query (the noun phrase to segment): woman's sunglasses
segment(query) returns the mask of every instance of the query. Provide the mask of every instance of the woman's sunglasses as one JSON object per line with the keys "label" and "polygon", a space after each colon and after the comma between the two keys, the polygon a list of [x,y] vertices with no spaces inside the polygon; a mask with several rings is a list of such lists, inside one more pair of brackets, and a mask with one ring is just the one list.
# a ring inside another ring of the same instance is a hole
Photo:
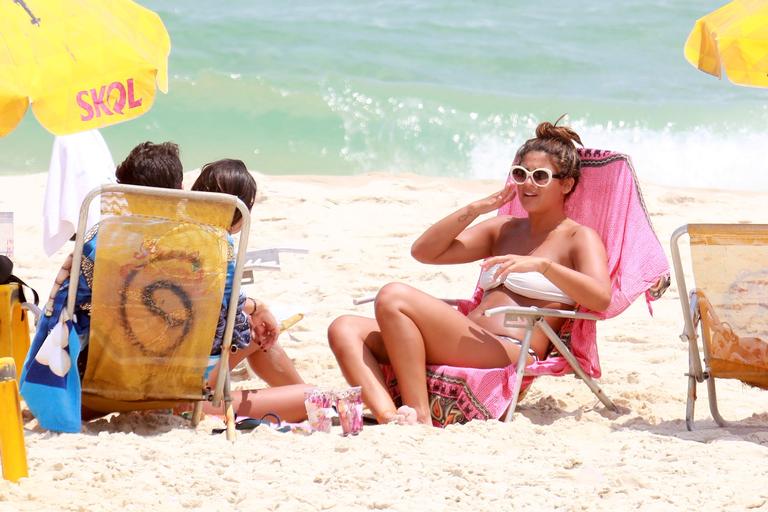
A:
{"label": "woman's sunglasses", "polygon": [[547,187],[553,178],[560,179],[563,177],[561,173],[553,173],[549,168],[538,168],[531,171],[520,165],[511,166],[510,173],[511,180],[518,185],[522,185],[530,178],[536,187]]}

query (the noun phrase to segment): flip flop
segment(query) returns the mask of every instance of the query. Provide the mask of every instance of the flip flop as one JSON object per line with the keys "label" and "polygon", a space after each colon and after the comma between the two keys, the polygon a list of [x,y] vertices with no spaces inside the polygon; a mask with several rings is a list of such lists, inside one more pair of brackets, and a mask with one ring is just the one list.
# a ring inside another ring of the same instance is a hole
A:
{"label": "flip flop", "polygon": [[[278,415],[274,413],[268,413],[259,418],[246,417],[235,422],[235,430],[246,431],[250,431],[261,425],[264,425],[280,432],[288,432],[292,429],[287,425],[281,426],[282,421]],[[212,434],[219,434],[225,432],[227,428],[216,428],[212,430]],[[271,417],[274,421],[269,421]]]}

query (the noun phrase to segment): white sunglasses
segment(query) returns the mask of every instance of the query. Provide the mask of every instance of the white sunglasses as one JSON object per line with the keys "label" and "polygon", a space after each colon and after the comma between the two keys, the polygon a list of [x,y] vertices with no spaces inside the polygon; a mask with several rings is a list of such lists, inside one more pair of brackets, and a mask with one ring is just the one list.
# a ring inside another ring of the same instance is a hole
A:
{"label": "white sunglasses", "polygon": [[545,187],[550,184],[552,179],[560,179],[564,176],[560,173],[553,173],[549,168],[538,168],[531,171],[520,165],[515,165],[511,167],[509,174],[513,182],[518,185],[522,185],[530,178],[533,184],[539,187]]}

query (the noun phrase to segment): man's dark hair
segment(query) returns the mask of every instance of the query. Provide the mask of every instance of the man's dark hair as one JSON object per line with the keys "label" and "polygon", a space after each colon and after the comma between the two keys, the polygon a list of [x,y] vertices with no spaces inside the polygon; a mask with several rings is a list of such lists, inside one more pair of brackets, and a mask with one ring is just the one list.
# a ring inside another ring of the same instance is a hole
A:
{"label": "man's dark hair", "polygon": [[121,184],[145,186],[175,189],[181,189],[183,180],[183,168],[179,156],[179,149],[177,144],[170,142],[156,144],[146,141],[133,148],[125,160],[117,166],[116,173],[117,182]]}

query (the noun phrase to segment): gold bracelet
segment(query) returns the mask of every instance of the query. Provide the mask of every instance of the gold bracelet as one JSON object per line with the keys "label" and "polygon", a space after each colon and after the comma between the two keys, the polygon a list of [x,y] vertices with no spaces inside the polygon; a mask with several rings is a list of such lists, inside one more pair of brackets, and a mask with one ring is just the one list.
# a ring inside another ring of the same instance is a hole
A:
{"label": "gold bracelet", "polygon": [[550,258],[548,266],[546,268],[543,272],[540,273],[543,275],[545,275],[547,271],[551,268],[553,262]]}

